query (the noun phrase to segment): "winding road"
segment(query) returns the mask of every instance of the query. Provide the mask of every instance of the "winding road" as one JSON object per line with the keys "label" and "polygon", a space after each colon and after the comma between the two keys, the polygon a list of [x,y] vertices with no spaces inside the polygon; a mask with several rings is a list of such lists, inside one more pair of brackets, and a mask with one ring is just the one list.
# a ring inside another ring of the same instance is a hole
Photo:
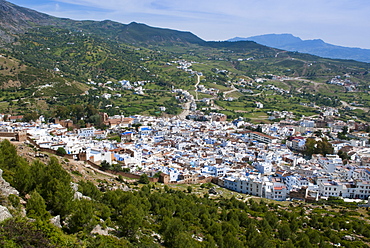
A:
{"label": "winding road", "polygon": [[[178,118],[183,120],[184,119],[189,115],[191,111],[190,110],[191,103],[195,102],[194,101],[194,100],[190,101],[189,101],[183,104],[183,110],[178,116]],[[200,82],[200,76],[197,74],[196,73],[197,77],[197,82],[194,86],[195,88],[194,90],[196,94],[196,100],[198,100],[198,94],[197,89]]]}

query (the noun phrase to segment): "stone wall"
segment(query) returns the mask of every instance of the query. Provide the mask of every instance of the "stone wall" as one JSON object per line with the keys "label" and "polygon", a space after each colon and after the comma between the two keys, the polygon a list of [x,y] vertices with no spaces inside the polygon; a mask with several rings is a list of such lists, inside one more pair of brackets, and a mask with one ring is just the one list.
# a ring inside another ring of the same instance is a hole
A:
{"label": "stone wall", "polygon": [[[27,140],[38,149],[39,149],[40,152],[44,152],[53,154],[59,156],[61,156],[57,154],[56,150],[55,150],[48,148],[42,148],[33,140],[29,137],[27,137]],[[61,157],[63,157],[69,159],[74,159],[74,155],[72,154],[66,154]]]}
{"label": "stone wall", "polygon": [[[140,177],[140,175],[126,172],[119,171],[107,170],[101,170],[101,167],[98,165],[92,162],[93,161],[86,160],[85,162],[89,164],[92,167],[98,170],[102,171],[115,175],[122,175],[120,176],[125,177],[133,179],[139,179]],[[150,176],[149,181],[152,182],[158,182],[159,180],[159,178],[151,178]]]}
{"label": "stone wall", "polygon": [[22,132],[0,132],[0,138],[5,138],[10,140],[13,139],[17,141],[18,141],[22,142],[27,140],[27,136],[26,132],[20,131]]}

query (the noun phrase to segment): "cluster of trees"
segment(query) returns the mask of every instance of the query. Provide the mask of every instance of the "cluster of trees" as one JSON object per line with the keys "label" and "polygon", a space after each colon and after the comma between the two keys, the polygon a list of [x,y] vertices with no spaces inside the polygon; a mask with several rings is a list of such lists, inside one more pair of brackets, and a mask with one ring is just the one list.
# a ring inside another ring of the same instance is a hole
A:
{"label": "cluster of trees", "polygon": [[341,104],[339,97],[338,99],[338,96],[331,96],[333,97],[326,96],[320,93],[314,94],[308,93],[304,92],[306,93],[298,94],[298,96],[299,96],[310,101],[310,102],[314,102],[316,105],[323,106],[337,107],[342,105]]}
{"label": "cluster of trees", "polygon": [[43,201],[42,205],[45,204],[45,209],[33,209],[36,214],[34,216],[44,216],[44,211],[49,210],[54,215],[61,215],[61,217],[66,217],[71,210],[73,197],[74,193],[70,185],[71,183],[71,177],[63,168],[55,157],[51,158],[48,164],[44,164],[37,160],[33,161],[31,165],[23,158],[17,155],[16,148],[7,140],[5,140],[0,143],[0,167],[4,172],[4,179],[6,180],[19,191],[21,196],[24,196],[28,194],[35,195],[34,199],[30,200],[31,202],[35,199],[42,197]]}
{"label": "cluster of trees", "polygon": [[334,149],[332,145],[324,138],[322,138],[319,140],[318,141],[314,138],[308,138],[305,145],[306,147],[304,152],[307,156],[311,156],[314,154],[320,154],[325,156],[327,154],[333,154]]}
{"label": "cluster of trees", "polygon": [[118,172],[120,171],[125,172],[130,172],[130,169],[128,168],[124,168],[123,169],[122,164],[118,163],[118,164],[111,165],[113,164],[111,164],[105,160],[103,160],[100,165],[102,170],[110,170]]}
{"label": "cluster of trees", "polygon": [[348,131],[348,127],[346,126],[343,127],[341,132],[338,132],[338,136],[337,134],[338,139],[345,140],[349,140],[348,136],[347,138]]}
{"label": "cluster of trees", "polygon": [[[47,165],[37,161],[29,164],[17,155],[15,147],[7,141],[0,143],[0,166],[4,171],[4,177],[19,190],[22,198],[27,199],[26,207],[27,216],[37,221],[31,222],[23,218],[13,219],[0,223],[0,244],[10,247],[19,247],[24,244],[40,247],[217,247],[332,247],[332,244],[340,244],[345,247],[366,247],[365,242],[370,242],[370,224],[358,218],[358,214],[350,209],[338,211],[329,211],[319,205],[313,209],[308,210],[303,204],[291,204],[285,208],[273,203],[268,204],[263,200],[252,200],[244,201],[233,198],[227,199],[221,196],[212,200],[207,193],[203,196],[192,194],[193,188],[189,187],[183,191],[166,186],[162,188],[149,183],[144,176],[139,181],[146,184],[136,191],[110,190],[103,192],[93,182],[83,181],[78,182],[80,192],[90,198],[74,199],[70,176],[53,157]],[[90,235],[91,230],[97,225],[112,227],[111,236]],[[52,215],[60,215],[63,225],[62,230],[50,224],[49,220]],[[11,196],[8,200],[16,208],[20,207],[19,197]],[[355,241],[347,241],[342,237],[356,233]],[[28,227],[23,231],[18,227],[22,226]]]}

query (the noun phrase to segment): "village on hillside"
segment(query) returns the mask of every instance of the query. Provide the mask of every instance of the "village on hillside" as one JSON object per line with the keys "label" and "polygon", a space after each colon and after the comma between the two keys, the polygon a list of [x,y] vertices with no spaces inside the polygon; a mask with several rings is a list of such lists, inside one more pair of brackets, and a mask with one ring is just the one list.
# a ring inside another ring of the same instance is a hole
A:
{"label": "village on hillside", "polygon": [[[182,120],[176,117],[166,118],[143,116],[110,116],[102,114],[103,119],[108,128],[104,130],[97,130],[94,126],[76,129],[70,120],[57,121],[47,124],[41,115],[37,122],[22,123],[19,116],[10,116],[7,121],[0,121],[0,138],[21,141],[36,147],[41,151],[64,151],[64,155],[72,159],[84,161],[99,168],[103,164],[108,164],[112,169],[136,176],[146,173],[150,179],[156,177],[158,181],[167,184],[190,184],[212,182],[222,187],[241,193],[282,201],[293,199],[313,201],[330,197],[340,197],[352,199],[367,199],[370,195],[370,152],[368,126],[354,121],[343,122],[324,117],[305,119],[298,121],[286,120],[270,124],[253,125],[239,118],[229,123],[222,114],[211,113],[205,121]],[[118,135],[119,139],[108,139],[112,134]],[[307,154],[310,147],[319,151]]]}

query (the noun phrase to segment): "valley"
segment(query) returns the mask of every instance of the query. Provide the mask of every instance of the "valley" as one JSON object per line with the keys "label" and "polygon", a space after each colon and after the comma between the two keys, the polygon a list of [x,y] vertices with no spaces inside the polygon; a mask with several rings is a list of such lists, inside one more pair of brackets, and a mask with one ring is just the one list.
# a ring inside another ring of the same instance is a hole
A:
{"label": "valley", "polygon": [[80,21],[50,16],[0,0],[0,247],[109,247],[332,247],[368,247],[370,243],[370,185],[370,124],[370,64],[353,60],[332,59],[265,46],[252,41],[206,41],[189,32],[153,27],[135,22],[124,24],[112,21]]}

